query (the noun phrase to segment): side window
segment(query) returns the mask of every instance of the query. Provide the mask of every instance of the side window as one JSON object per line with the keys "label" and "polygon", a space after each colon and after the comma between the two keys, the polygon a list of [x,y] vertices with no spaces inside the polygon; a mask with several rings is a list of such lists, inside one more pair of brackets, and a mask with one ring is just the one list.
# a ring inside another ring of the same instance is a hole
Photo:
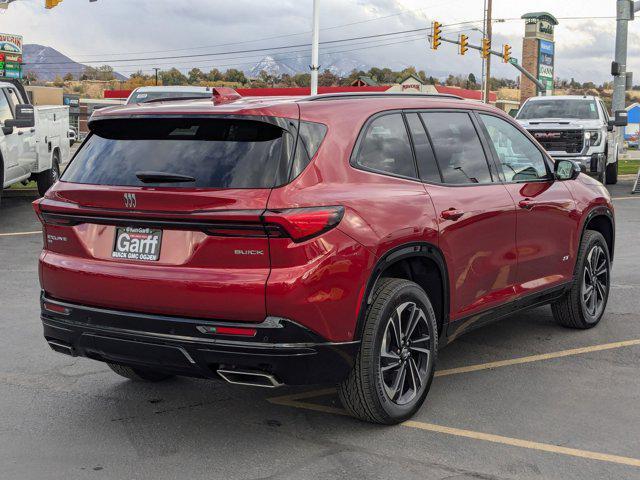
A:
{"label": "side window", "polygon": [[544,157],[538,148],[518,129],[506,121],[491,115],[479,114],[489,134],[490,139],[501,165],[504,176],[507,182],[527,181],[544,179],[549,178]]}
{"label": "side window", "polygon": [[0,93],[0,123],[4,124],[5,121],[13,118],[13,114],[5,94],[5,90],[1,88]]}
{"label": "side window", "polygon": [[477,183],[491,183],[492,179],[488,164],[479,137],[468,113],[464,112],[430,112],[421,114],[433,144],[437,160],[444,182],[454,184]]}
{"label": "side window", "polygon": [[17,105],[21,103],[17,94],[15,90],[10,88],[6,90],[12,112],[15,116],[15,109]]}
{"label": "side window", "polygon": [[609,119],[609,114],[607,109],[604,103],[600,100],[599,102],[603,112],[604,118],[605,123],[608,123]]}
{"label": "side window", "polygon": [[417,178],[415,165],[404,120],[400,112],[381,116],[372,121],[367,128],[357,155],[357,163],[365,168],[407,177]]}
{"label": "side window", "polygon": [[434,153],[421,120],[417,113],[408,113],[406,116],[414,146],[420,179],[424,181],[438,183],[442,181],[436,162]]}

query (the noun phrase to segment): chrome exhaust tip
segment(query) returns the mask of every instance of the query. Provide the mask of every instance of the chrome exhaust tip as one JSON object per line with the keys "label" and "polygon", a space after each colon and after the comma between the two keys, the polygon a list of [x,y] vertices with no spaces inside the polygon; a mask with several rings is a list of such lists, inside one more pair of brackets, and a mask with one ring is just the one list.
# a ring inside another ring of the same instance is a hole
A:
{"label": "chrome exhaust tip", "polygon": [[231,384],[253,386],[267,388],[276,388],[284,385],[276,379],[273,375],[262,372],[255,371],[228,369],[218,369],[217,372],[223,380]]}
{"label": "chrome exhaust tip", "polygon": [[57,352],[72,356],[76,356],[74,349],[70,346],[56,341],[51,340],[47,340],[47,342],[52,349]]}

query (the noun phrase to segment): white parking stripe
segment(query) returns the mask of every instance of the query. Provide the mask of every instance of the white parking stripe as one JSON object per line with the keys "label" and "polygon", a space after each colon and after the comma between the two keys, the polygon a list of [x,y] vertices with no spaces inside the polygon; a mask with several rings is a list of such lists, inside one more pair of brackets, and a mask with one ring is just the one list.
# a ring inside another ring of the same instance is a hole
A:
{"label": "white parking stripe", "polygon": [[40,234],[43,232],[41,231],[31,231],[27,232],[22,232],[4,233],[0,233],[0,237],[18,236],[22,236]]}

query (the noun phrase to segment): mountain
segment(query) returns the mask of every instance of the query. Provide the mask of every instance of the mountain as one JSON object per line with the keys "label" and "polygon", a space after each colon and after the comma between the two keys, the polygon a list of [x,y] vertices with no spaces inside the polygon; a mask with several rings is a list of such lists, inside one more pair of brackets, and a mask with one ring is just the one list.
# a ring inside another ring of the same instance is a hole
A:
{"label": "mountain", "polygon": [[[25,44],[23,47],[23,62],[26,64],[23,69],[23,74],[30,72],[36,73],[38,79],[42,81],[53,81],[57,76],[64,77],[67,73],[71,73],[76,79],[84,72],[86,65],[76,62],[53,48],[46,46],[35,44]],[[119,80],[123,80],[127,78],[114,71],[115,78]]]}
{"label": "mountain", "polygon": [[[254,66],[244,72],[251,78],[258,77],[261,71],[265,70],[268,74],[275,75],[305,73],[309,72],[310,56],[299,54],[295,56],[289,56],[288,54],[281,55],[268,55],[264,57]],[[367,71],[372,67],[356,58],[335,54],[327,54],[321,56],[320,67],[321,72],[327,69],[336,75],[341,76],[348,76],[353,69]]]}

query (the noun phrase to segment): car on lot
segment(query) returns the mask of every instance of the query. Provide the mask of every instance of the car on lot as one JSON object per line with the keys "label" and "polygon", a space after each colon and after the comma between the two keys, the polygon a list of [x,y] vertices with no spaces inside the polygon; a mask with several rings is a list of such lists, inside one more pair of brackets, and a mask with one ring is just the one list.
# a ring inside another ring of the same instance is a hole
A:
{"label": "car on lot", "polygon": [[604,185],[584,174],[573,160],[552,160],[540,145],[509,116],[492,107],[451,96],[415,94],[328,95],[294,98],[242,98],[232,90],[219,88],[210,100],[157,102],[96,111],[90,120],[90,134],[60,179],[34,207],[43,225],[44,248],[40,256],[41,314],[46,340],[55,351],[105,362],[123,377],[155,381],[178,375],[223,379],[231,383],[268,387],[311,384],[337,384],[343,404],[352,415],[375,423],[397,423],[412,416],[425,400],[433,378],[438,348],[469,330],[527,308],[551,303],[555,319],[564,326],[582,329],[594,327],[603,317],[608,298],[615,236],[613,206]]}
{"label": "car on lot", "polygon": [[126,100],[125,104],[131,104],[152,102],[173,99],[188,99],[211,98],[212,94],[212,87],[186,86],[146,86],[134,89]]}
{"label": "car on lot", "polygon": [[70,154],[69,125],[69,107],[60,105],[46,106],[34,106],[30,104],[25,90],[18,81],[0,81],[0,198],[2,194],[2,190],[20,182],[36,181],[40,195],[44,194],[59,177],[60,165],[68,160]]}
{"label": "car on lot", "polygon": [[618,175],[620,145],[614,128],[627,126],[627,112],[623,110],[615,113],[615,117],[611,119],[604,103],[598,96],[566,95],[565,96],[533,97],[526,100],[517,114],[516,119],[525,128],[540,142],[554,159],[570,159],[581,164],[584,169],[604,184],[617,184]]}

